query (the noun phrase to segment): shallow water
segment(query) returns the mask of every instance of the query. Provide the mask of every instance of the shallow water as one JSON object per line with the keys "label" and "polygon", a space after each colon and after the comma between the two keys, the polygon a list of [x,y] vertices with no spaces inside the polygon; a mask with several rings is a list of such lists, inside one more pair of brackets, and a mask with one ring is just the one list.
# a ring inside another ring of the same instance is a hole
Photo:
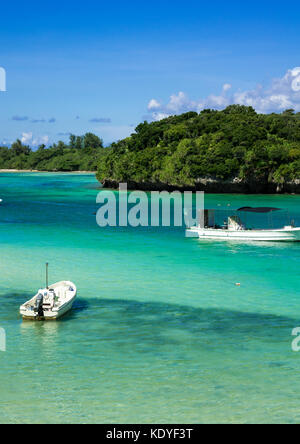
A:
{"label": "shallow water", "polygon": [[[183,230],[176,228],[99,228],[95,222],[97,183],[92,175],[42,174],[4,174],[0,175],[0,196],[5,202],[0,208],[0,327],[5,328],[7,336],[7,352],[0,352],[0,422],[49,422],[125,423],[280,422],[300,422],[300,354],[291,351],[292,329],[300,325],[299,282],[300,244],[216,242],[185,238]],[[50,282],[69,278],[78,285],[78,297],[73,311],[60,321],[48,323],[21,322],[18,312],[19,305],[31,296],[44,282],[44,264],[47,260],[50,264]],[[268,196],[210,195],[205,198],[208,207],[256,205],[288,208],[293,218],[300,224],[300,196]]]}

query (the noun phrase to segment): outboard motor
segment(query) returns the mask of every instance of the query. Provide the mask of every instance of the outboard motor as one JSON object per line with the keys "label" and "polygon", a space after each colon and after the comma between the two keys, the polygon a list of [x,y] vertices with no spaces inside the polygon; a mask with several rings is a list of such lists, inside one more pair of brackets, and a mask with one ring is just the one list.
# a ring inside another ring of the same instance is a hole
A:
{"label": "outboard motor", "polygon": [[44,314],[43,309],[43,297],[42,293],[39,293],[36,300],[36,304],[34,310],[38,315],[39,317],[43,317]]}

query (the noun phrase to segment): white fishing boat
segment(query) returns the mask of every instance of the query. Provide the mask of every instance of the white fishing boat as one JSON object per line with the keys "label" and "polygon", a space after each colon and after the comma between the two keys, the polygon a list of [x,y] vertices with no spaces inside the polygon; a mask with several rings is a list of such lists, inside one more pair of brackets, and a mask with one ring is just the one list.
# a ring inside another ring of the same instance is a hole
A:
{"label": "white fishing boat", "polygon": [[48,287],[48,263],[47,265],[47,279],[46,288],[40,289],[34,297],[20,306],[20,313],[24,319],[33,320],[55,320],[61,317],[69,311],[72,307],[77,293],[77,289],[74,283],[70,281],[64,281],[58,282]]}
{"label": "white fishing boat", "polygon": [[[274,212],[281,211],[277,208],[263,207],[251,208],[253,207],[243,207],[234,211],[230,210],[226,210],[227,216],[224,217],[224,210],[205,210],[201,212],[198,225],[187,229],[186,234],[187,237],[196,237],[202,239],[238,240],[247,241],[289,241],[291,242],[300,241],[300,227],[294,227],[294,221],[290,221],[285,225],[280,228],[274,228],[273,215]],[[268,215],[268,222],[269,228],[254,228],[247,223],[247,214],[251,213],[256,215],[261,214]],[[220,222],[220,214],[219,221],[217,221],[219,211],[221,213],[223,222]]]}

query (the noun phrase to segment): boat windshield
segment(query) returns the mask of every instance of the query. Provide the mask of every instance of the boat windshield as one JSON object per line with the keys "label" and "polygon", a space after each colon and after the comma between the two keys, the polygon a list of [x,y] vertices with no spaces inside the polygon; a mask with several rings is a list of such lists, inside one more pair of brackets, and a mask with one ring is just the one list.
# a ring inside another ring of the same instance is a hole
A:
{"label": "boat windshield", "polygon": [[238,209],[207,209],[199,211],[199,227],[229,230],[274,229],[279,229],[289,225],[293,225],[291,220],[287,211],[272,207],[242,207]]}

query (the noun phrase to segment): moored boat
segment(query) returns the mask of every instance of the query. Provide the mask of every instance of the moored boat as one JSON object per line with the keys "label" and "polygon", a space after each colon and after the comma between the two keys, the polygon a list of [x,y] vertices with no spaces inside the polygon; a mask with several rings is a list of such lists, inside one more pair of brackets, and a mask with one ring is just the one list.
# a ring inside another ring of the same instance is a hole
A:
{"label": "moored boat", "polygon": [[35,320],[54,320],[60,318],[69,311],[72,307],[77,294],[77,289],[74,283],[70,281],[61,281],[51,285],[50,287],[48,284],[48,262],[46,265],[46,288],[39,290],[35,296],[20,306],[20,313],[24,319]]}
{"label": "moored boat", "polygon": [[269,225],[273,226],[272,213],[281,210],[277,208],[265,207],[259,207],[255,208],[249,207],[242,207],[235,211],[227,210],[228,216],[224,219],[222,223],[217,223],[216,218],[217,210],[206,210],[202,211],[198,225],[187,229],[186,234],[187,237],[197,237],[201,239],[241,240],[246,241],[289,241],[291,242],[300,241],[300,227],[295,227],[293,221],[281,228],[258,228],[260,229],[247,227],[247,223],[241,219],[241,214],[251,213],[260,214],[267,214],[269,218]]}
{"label": "moored boat", "polygon": [[68,312],[72,308],[77,292],[75,284],[69,281],[62,281],[52,285],[48,288],[40,289],[34,297],[20,306],[20,313],[24,319],[35,320],[54,320],[59,318]]}

